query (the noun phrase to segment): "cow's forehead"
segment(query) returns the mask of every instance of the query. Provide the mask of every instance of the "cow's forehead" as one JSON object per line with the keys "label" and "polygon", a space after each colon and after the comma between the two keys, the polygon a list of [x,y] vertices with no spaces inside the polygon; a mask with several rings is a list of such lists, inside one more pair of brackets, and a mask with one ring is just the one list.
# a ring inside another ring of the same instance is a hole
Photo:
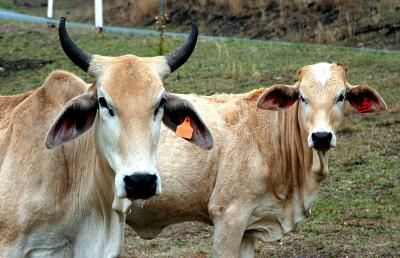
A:
{"label": "cow's forehead", "polygon": [[312,65],[306,66],[300,69],[298,73],[299,77],[300,86],[300,90],[306,94],[310,98],[319,98],[324,97],[329,98],[335,96],[340,90],[345,88],[346,80],[346,71],[345,67],[339,64],[321,63]]}
{"label": "cow's forehead", "polygon": [[101,67],[97,73],[98,84],[102,91],[106,91],[107,95],[111,97],[115,102],[118,101],[115,105],[122,106],[132,104],[132,100],[135,99],[136,105],[141,104],[136,101],[145,102],[151,104],[154,97],[163,86],[161,79],[157,72],[147,58],[138,57],[133,55],[124,55],[126,56],[115,57],[99,58],[97,66]]}

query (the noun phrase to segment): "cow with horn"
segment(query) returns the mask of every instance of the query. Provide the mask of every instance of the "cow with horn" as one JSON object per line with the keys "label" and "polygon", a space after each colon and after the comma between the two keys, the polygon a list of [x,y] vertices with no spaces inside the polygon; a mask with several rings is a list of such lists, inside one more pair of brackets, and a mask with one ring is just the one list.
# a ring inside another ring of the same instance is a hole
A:
{"label": "cow with horn", "polygon": [[213,145],[212,135],[190,102],[167,92],[163,86],[162,79],[185,63],[195,48],[197,37],[197,26],[193,23],[191,34],[184,44],[168,56],[144,57],[129,55],[114,57],[87,54],[72,41],[65,28],[65,18],[61,18],[59,29],[60,42],[64,51],[71,61],[96,79],[90,86],[74,75],[64,71],[55,71],[50,74],[41,87],[26,93],[14,96],[1,96],[0,133],[0,163],[0,257],[118,257],[122,252],[125,213],[131,203],[129,199],[145,199],[161,193],[161,183],[155,164],[161,121],[173,131],[188,118],[193,132],[187,140],[204,149],[211,149]]}

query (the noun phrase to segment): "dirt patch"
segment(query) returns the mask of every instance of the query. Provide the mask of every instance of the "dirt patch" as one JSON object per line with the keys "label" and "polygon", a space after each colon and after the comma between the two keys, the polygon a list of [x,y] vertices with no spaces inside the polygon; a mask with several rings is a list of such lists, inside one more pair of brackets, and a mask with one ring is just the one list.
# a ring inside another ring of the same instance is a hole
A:
{"label": "dirt patch", "polygon": [[44,65],[52,63],[52,61],[51,60],[31,59],[8,60],[4,59],[0,57],[0,76],[6,76],[15,71],[31,69],[37,69],[43,67]]}

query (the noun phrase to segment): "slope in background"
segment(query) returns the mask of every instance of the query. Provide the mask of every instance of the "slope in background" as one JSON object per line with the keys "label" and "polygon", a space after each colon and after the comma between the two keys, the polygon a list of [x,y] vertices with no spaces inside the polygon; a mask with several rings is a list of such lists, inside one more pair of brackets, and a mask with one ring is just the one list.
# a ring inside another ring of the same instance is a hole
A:
{"label": "slope in background", "polygon": [[[202,34],[229,36],[236,36],[257,39],[274,39],[362,47],[393,49],[400,49],[400,1],[396,0],[367,1],[359,0],[292,0],[194,0],[190,1],[164,0],[166,13],[171,17],[167,30],[185,31],[192,20],[198,20]],[[110,25],[145,27],[155,26],[154,18],[159,12],[159,0],[104,0],[104,16],[105,24]],[[69,0],[55,1],[54,17],[68,16],[69,20],[89,22],[93,21],[93,1]],[[36,15],[46,16],[47,0],[2,0],[0,6]]]}

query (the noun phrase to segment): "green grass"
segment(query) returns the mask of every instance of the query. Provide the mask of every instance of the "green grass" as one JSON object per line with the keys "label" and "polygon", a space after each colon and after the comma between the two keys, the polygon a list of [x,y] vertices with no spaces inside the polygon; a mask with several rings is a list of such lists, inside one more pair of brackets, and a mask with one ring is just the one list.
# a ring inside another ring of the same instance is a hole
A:
{"label": "green grass", "polygon": [[[239,41],[200,41],[190,61],[165,81],[166,88],[173,92],[207,94],[226,92],[238,93],[278,83],[293,83],[296,79],[296,70],[302,66],[323,61],[344,63],[349,67],[349,81],[354,84],[367,83],[379,91],[388,104],[388,111],[381,114],[360,115],[350,111],[339,134],[338,148],[331,151],[330,172],[328,179],[323,182],[319,197],[313,209],[312,216],[300,224],[297,229],[279,242],[269,244],[257,243],[257,253],[259,257],[289,257],[302,255],[306,257],[393,257],[400,256],[400,117],[400,56],[310,45],[297,45],[287,46],[270,43],[254,43]],[[89,82],[94,81],[73,65],[64,55],[58,41],[56,30],[43,25],[13,22],[6,22],[2,20],[0,24],[0,58],[11,62],[24,58],[49,60],[53,62],[40,68],[0,72],[0,94],[14,94],[38,87],[53,69],[64,69],[74,72]],[[127,230],[126,248],[129,253],[141,257],[188,257],[206,257],[211,255],[211,228],[197,223],[186,223],[168,228],[157,238],[151,241],[140,240],[131,230]],[[142,56],[156,55],[158,44],[158,38],[106,33],[100,34],[90,30],[70,29],[72,36],[80,46],[88,52],[111,56],[132,53]],[[167,49],[172,50],[184,40],[167,38]],[[361,165],[353,164],[356,159],[362,159],[366,162]]]}

